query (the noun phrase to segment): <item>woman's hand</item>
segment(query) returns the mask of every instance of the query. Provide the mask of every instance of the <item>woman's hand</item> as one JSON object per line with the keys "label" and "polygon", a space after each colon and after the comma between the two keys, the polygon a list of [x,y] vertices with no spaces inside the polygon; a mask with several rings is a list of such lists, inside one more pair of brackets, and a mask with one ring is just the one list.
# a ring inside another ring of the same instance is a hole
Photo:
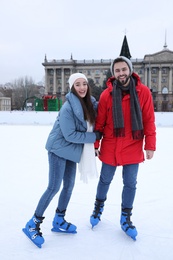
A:
{"label": "woman's hand", "polygon": [[97,149],[95,149],[95,156],[99,157],[100,153],[101,152]]}

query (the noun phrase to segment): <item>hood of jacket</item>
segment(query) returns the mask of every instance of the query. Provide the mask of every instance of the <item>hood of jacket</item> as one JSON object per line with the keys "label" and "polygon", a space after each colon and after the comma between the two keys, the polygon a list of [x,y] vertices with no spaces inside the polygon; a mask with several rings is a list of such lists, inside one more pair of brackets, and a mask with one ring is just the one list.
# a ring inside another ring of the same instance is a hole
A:
{"label": "hood of jacket", "polygon": [[66,101],[68,101],[71,106],[71,108],[73,112],[78,119],[80,121],[84,121],[84,115],[83,111],[79,98],[71,92],[69,92],[66,96]]}

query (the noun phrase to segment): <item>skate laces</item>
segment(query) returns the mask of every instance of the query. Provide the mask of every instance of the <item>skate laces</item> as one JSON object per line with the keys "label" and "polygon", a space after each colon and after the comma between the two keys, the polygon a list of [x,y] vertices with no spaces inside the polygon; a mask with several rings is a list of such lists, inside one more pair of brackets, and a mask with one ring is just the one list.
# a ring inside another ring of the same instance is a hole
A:
{"label": "skate laces", "polygon": [[40,220],[39,221],[35,218],[33,218],[34,224],[35,222],[35,227],[32,227],[28,230],[31,232],[36,231],[38,232],[33,235],[34,237],[38,236],[42,236],[42,232],[40,230],[40,224],[44,221]]}
{"label": "skate laces", "polygon": [[72,224],[66,221],[63,216],[60,215],[58,216],[62,218],[62,222],[60,223],[57,222],[58,226],[59,225],[62,229],[64,225],[68,225],[67,226],[63,228],[67,230],[69,229],[69,228]]}
{"label": "skate laces", "polygon": [[130,219],[130,216],[133,214],[129,213],[126,213],[122,212],[122,216],[126,217],[125,218],[125,220],[122,224],[123,226],[127,225],[126,230],[126,232],[129,228],[134,229],[135,227]]}
{"label": "skate laces", "polygon": [[95,219],[96,218],[100,219],[101,213],[102,215],[103,207],[105,205],[101,205],[100,203],[96,204],[95,203],[95,208],[92,215]]}
{"label": "skate laces", "polygon": [[[64,228],[62,227],[65,225],[67,225],[65,229],[68,230],[71,225],[71,223],[67,222],[63,217],[63,221],[60,225],[60,227]],[[57,224],[58,224],[58,223],[57,222]]]}
{"label": "skate laces", "polygon": [[74,225],[66,221],[64,217],[65,217],[65,214],[66,210],[60,211],[58,208],[56,211],[58,218],[55,218],[55,221],[56,225],[60,226],[58,228],[62,230],[66,230],[66,231],[72,226]]}

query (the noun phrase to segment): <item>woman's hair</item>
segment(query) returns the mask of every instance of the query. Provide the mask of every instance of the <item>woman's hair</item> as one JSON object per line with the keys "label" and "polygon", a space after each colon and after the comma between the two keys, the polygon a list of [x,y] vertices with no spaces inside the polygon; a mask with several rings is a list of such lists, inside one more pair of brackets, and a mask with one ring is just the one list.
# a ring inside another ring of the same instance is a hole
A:
{"label": "woman's hair", "polygon": [[73,84],[73,87],[72,85],[71,92],[78,97],[82,106],[84,113],[84,119],[90,122],[90,124],[94,124],[95,123],[96,111],[94,109],[91,99],[91,95],[90,86],[87,84],[88,87],[87,92],[84,98],[81,98],[76,91]]}

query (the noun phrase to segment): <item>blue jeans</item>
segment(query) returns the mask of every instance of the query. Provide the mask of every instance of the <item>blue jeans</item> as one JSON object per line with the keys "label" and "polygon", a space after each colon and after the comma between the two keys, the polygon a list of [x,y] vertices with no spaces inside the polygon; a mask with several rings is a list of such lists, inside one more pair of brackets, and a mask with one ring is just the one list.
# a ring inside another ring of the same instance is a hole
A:
{"label": "blue jeans", "polygon": [[49,167],[49,181],[48,186],[46,190],[41,197],[39,202],[35,211],[36,216],[40,216],[39,217],[43,216],[44,212],[53,198],[59,190],[63,180],[63,185],[62,190],[59,197],[58,204],[57,208],[61,211],[66,210],[67,207],[71,197],[72,191],[74,187],[76,174],[76,163],[59,157],[53,153],[49,152],[48,151]]}
{"label": "blue jeans", "polygon": [[[122,209],[127,208],[133,208],[133,204],[136,192],[137,176],[139,165],[140,164],[131,164],[127,165],[124,165],[123,168],[122,175],[123,181],[122,200]],[[114,176],[116,170],[116,166],[112,166],[104,163],[102,163],[102,165],[100,177],[97,189],[96,199],[103,201],[107,200],[106,199],[110,184]]]}

